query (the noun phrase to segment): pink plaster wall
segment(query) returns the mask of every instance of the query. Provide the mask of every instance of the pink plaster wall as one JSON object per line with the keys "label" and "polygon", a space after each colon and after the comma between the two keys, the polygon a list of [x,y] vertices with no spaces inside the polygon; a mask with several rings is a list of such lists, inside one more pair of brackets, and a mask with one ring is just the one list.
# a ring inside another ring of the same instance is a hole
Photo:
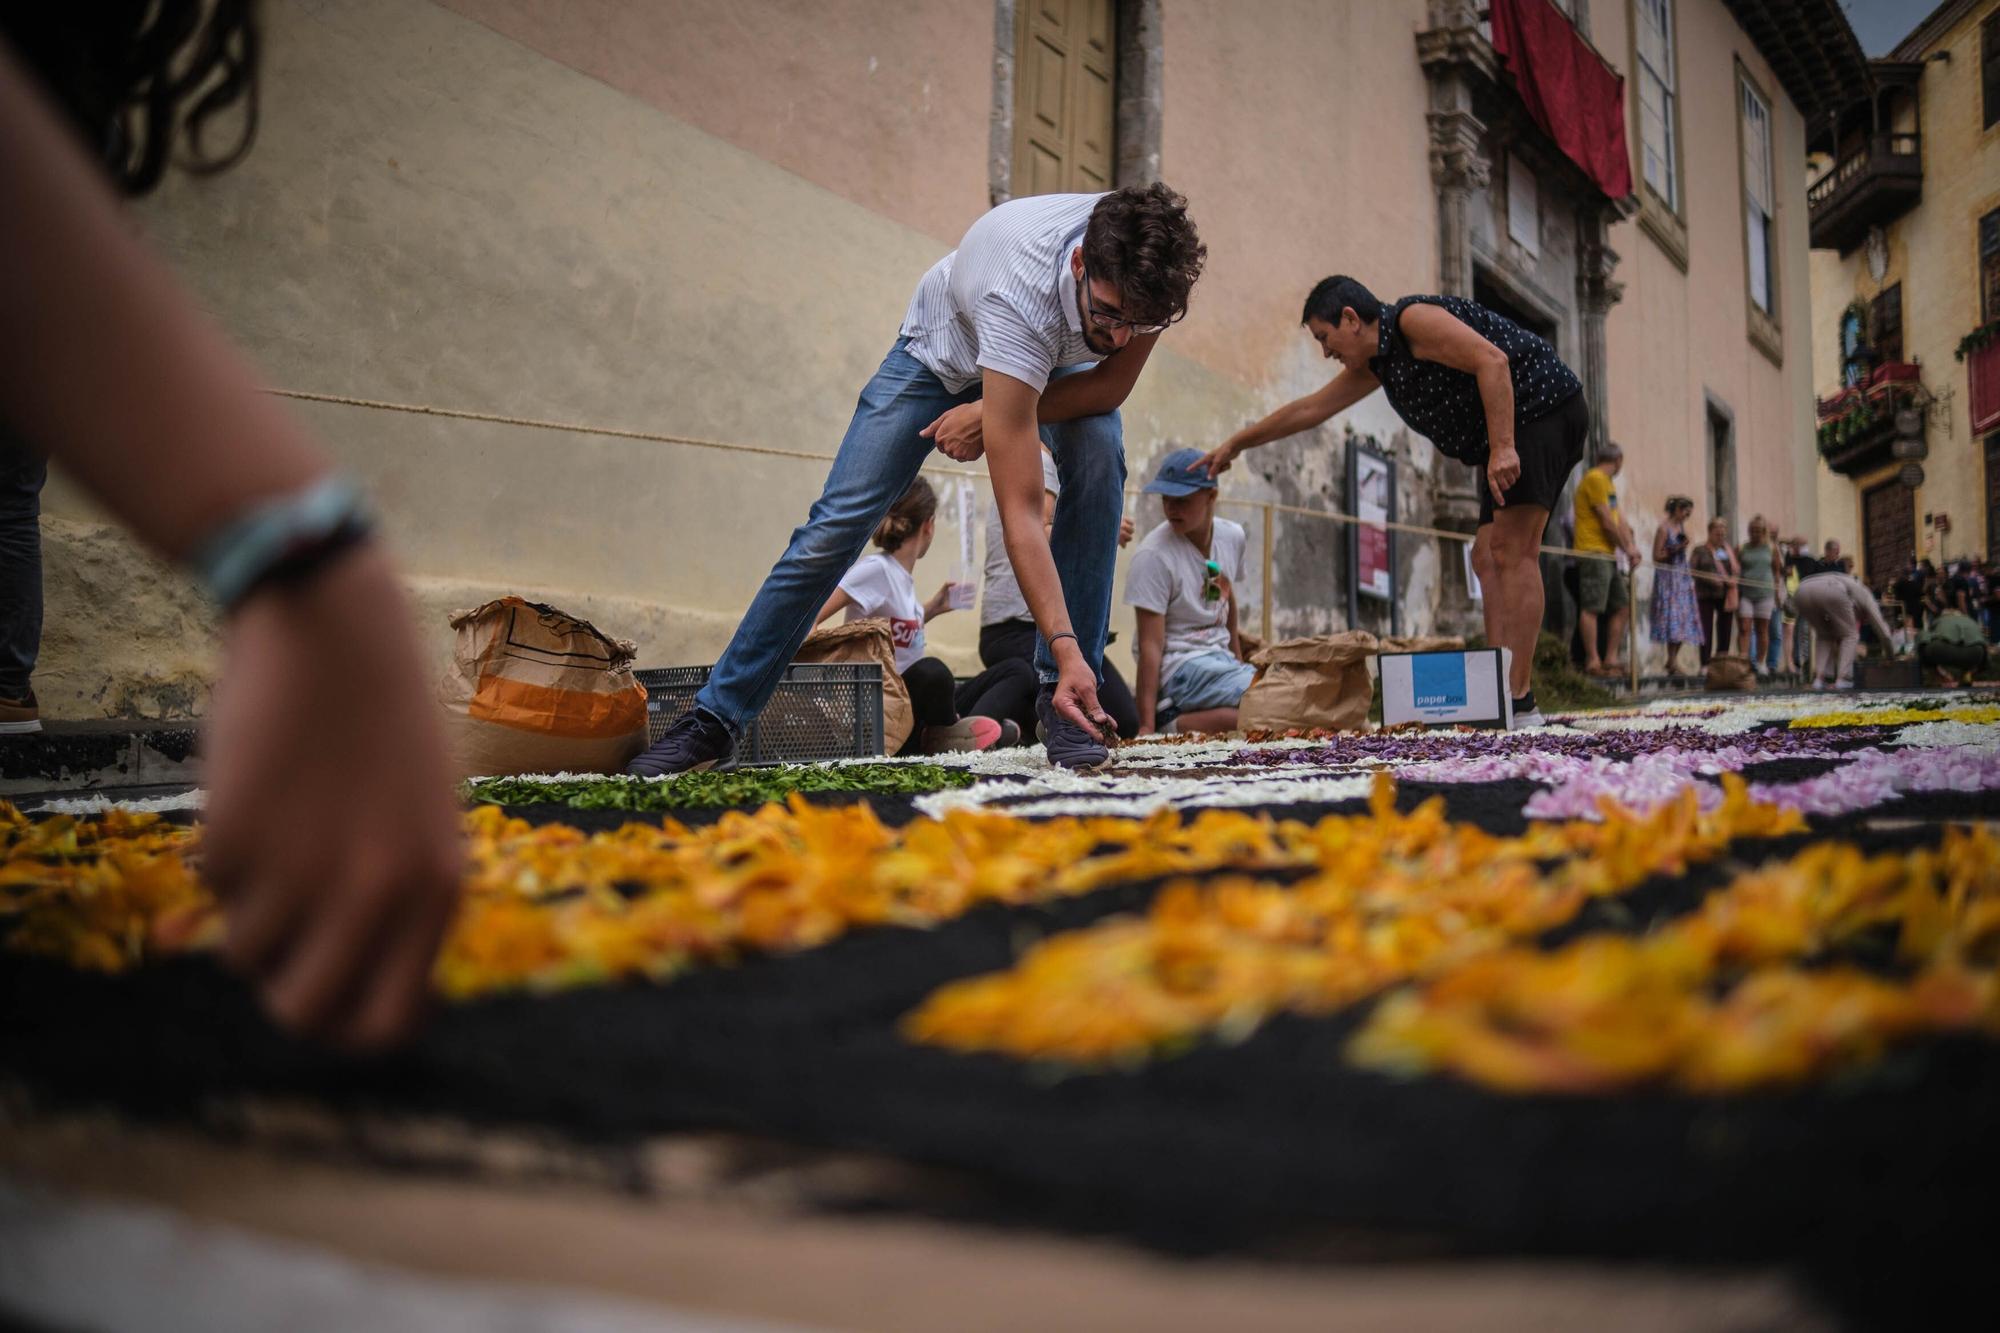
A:
{"label": "pink plaster wall", "polygon": [[1211,254],[1188,326],[1172,335],[1177,349],[1249,385],[1267,383],[1300,355],[1299,307],[1314,281],[1337,271],[1351,272],[1384,294],[1435,288],[1435,203],[1429,178],[1424,79],[1414,51],[1421,4],[1262,0],[1253,7],[1169,0],[1163,6],[1164,91],[1163,178],[1187,195]]}
{"label": "pink plaster wall", "polygon": [[888,218],[951,244],[987,205],[988,136],[993,78],[994,10],[984,0],[647,0],[437,0],[445,7]]}
{"label": "pink plaster wall", "polygon": [[[1706,523],[1706,389],[1728,404],[1735,416],[1738,513],[1730,515],[1739,540],[1752,513],[1763,512],[1789,530],[1813,525],[1816,509],[1807,472],[1802,486],[1799,449],[1810,450],[1811,327],[1804,192],[1803,122],[1766,62],[1720,0],[1676,0],[1689,264],[1684,274],[1636,222],[1615,227],[1610,242],[1622,257],[1615,277],[1627,285],[1622,302],[1610,312],[1607,325],[1612,432],[1627,451],[1624,499],[1642,536],[1653,531],[1667,493],[1681,492],[1697,498],[1696,521]],[[1747,333],[1744,217],[1738,158],[1736,64],[1738,58],[1772,101],[1778,233],[1777,279],[1785,361],[1777,366],[1750,341]],[[1592,9],[1594,41],[1622,67],[1629,66],[1629,0],[1597,0]]]}

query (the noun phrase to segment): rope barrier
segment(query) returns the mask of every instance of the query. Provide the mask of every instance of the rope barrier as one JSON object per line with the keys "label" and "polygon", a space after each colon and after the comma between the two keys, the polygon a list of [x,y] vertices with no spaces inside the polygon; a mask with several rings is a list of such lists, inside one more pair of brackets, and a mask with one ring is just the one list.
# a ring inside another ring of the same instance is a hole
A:
{"label": "rope barrier", "polygon": [[[830,454],[665,433],[453,408],[429,404],[398,402],[267,386],[263,391],[277,397],[301,401],[527,428],[668,444],[769,457],[831,463]],[[1222,504],[1333,522],[1374,527],[1388,531],[1464,543],[1474,542],[1476,536],[1461,531],[1395,521],[1371,520],[1336,510],[1316,509],[1284,503],[1220,497]],[[1616,553],[1592,552],[1543,544],[1539,553],[1581,559],[1617,561]],[[948,477],[985,480],[985,474],[973,469],[927,465],[923,470]],[[1689,569],[1683,572],[1696,579],[1726,582],[1726,577]],[[1141,489],[1127,488],[1127,496],[1141,495]]]}

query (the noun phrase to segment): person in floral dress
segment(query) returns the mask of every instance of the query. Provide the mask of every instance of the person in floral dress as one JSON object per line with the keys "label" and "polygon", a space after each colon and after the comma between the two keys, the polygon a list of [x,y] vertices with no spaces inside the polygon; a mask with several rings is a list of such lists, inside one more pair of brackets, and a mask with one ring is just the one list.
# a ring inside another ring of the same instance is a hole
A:
{"label": "person in floral dress", "polygon": [[1689,543],[1684,524],[1694,508],[1692,500],[1682,496],[1671,496],[1666,505],[1666,516],[1655,534],[1653,556],[1655,571],[1651,600],[1650,635],[1653,642],[1667,644],[1666,672],[1670,675],[1681,675],[1679,660],[1681,646],[1691,643],[1700,646],[1704,641],[1695,591],[1688,567]]}

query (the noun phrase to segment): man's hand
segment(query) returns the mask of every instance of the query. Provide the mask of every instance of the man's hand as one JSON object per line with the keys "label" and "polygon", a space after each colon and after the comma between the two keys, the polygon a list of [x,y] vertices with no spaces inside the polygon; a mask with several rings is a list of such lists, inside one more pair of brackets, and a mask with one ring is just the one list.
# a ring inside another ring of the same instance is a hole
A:
{"label": "man's hand", "polygon": [[1518,481],[1521,473],[1521,466],[1517,450],[1513,444],[1491,450],[1487,467],[1487,479],[1495,507],[1504,507],[1504,493]]}
{"label": "man's hand", "polygon": [[1123,516],[1121,520],[1118,541],[1118,546],[1122,548],[1129,545],[1135,535],[1135,522],[1130,516]]}
{"label": "man's hand", "polygon": [[1116,723],[1104,710],[1098,700],[1096,677],[1072,639],[1062,639],[1056,652],[1059,677],[1053,693],[1052,703],[1063,715],[1110,745],[1116,738]]}
{"label": "man's hand", "polygon": [[463,849],[438,717],[398,587],[382,554],[367,548],[348,554],[302,588],[261,591],[244,604],[229,627],[225,668],[205,738],[210,799],[202,843],[203,872],[227,908],[226,959],[252,979],[274,1019],[288,1027],[351,1047],[379,1046],[405,1034],[428,1004],[433,958],[457,903]]}
{"label": "man's hand", "polygon": [[938,451],[959,462],[970,463],[981,457],[984,452],[982,401],[975,401],[948,409],[920,432],[920,436],[932,440]]}
{"label": "man's hand", "polygon": [[1217,478],[1231,467],[1240,451],[1233,445],[1225,443],[1206,454],[1193,465],[1194,469],[1204,470],[1213,478]]}

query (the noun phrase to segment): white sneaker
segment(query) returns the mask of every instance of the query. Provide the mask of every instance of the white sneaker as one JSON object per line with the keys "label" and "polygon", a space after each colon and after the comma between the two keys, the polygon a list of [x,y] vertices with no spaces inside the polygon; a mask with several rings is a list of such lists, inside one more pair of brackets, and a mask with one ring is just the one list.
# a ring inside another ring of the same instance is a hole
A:
{"label": "white sneaker", "polygon": [[1513,720],[1510,729],[1515,730],[1546,726],[1547,722],[1545,717],[1538,707],[1527,711],[1513,714]]}

